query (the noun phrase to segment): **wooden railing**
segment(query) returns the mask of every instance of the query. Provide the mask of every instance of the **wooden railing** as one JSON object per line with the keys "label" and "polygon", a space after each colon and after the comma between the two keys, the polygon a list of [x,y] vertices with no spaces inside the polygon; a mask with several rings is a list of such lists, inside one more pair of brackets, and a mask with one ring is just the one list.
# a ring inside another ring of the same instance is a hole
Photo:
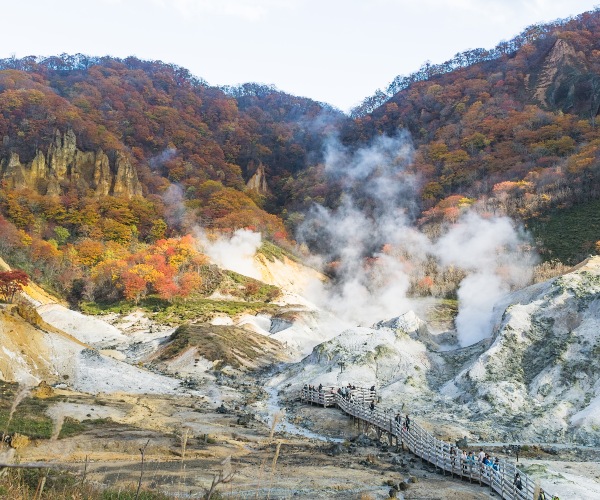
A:
{"label": "wooden railing", "polygon": [[[412,420],[406,427],[406,419],[396,412],[380,410],[375,404],[372,410],[370,402],[378,400],[375,392],[369,389],[359,388],[352,389],[345,395],[339,394],[336,387],[310,388],[304,387],[301,392],[301,401],[317,404],[327,407],[336,406],[347,414],[375,427],[379,433],[386,433],[390,439],[394,438],[418,457],[440,469],[444,474],[448,473],[477,482],[482,485],[487,485],[504,499],[511,500],[535,500],[536,486],[535,482],[513,464],[504,460],[498,460],[497,469],[484,465],[476,460],[462,460],[462,449],[437,439]],[[515,477],[519,472],[521,480],[521,490],[515,484]],[[546,498],[550,500],[553,496],[546,492]]]}
{"label": "wooden railing", "polygon": [[373,389],[358,387],[351,388],[347,387],[341,387],[325,386],[317,387],[307,386],[302,389],[301,397],[302,401],[312,404],[317,404],[326,407],[336,406],[338,398],[342,399],[347,398],[357,403],[363,404],[369,404],[376,401],[376,391]]}

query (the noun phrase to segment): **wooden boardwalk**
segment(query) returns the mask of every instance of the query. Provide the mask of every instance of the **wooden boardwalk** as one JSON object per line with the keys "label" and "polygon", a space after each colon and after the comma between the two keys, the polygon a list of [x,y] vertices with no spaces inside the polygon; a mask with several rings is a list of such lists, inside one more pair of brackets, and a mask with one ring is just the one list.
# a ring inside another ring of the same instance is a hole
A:
{"label": "wooden boardwalk", "polygon": [[[371,427],[375,430],[379,439],[387,437],[390,444],[400,445],[410,451],[424,462],[428,462],[442,473],[466,479],[487,486],[503,498],[509,500],[535,500],[536,486],[534,481],[524,473],[518,470],[515,465],[500,459],[497,470],[479,463],[461,459],[462,450],[454,445],[437,439],[412,420],[407,428],[405,418],[394,412],[381,411],[376,407],[372,410],[369,403],[376,400],[376,392],[363,388],[348,389],[346,395],[339,394],[336,387],[324,387],[320,389],[304,387],[301,392],[301,400],[306,403],[329,407],[336,407],[352,417],[365,432]],[[516,473],[520,474],[522,488],[518,489],[515,484]],[[551,500],[553,496],[546,492],[546,499]]]}

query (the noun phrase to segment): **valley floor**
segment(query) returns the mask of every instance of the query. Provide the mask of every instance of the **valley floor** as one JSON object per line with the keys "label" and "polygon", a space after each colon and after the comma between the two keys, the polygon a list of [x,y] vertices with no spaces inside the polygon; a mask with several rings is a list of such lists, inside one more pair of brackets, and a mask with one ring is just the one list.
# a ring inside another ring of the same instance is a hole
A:
{"label": "valley floor", "polygon": [[[224,497],[291,498],[387,498],[391,485],[410,479],[404,498],[488,498],[485,488],[439,476],[409,455],[395,449],[378,446],[369,438],[364,437],[356,443],[352,441],[358,434],[351,421],[336,411],[313,408],[315,420],[322,423],[316,431],[330,437],[347,439],[343,444],[285,434],[262,420],[266,416],[232,409],[215,411],[190,397],[138,397],[134,401],[127,396],[88,396],[62,391],[54,397],[57,401],[51,404],[74,416],[110,415],[80,434],[66,438],[32,441],[29,446],[16,450],[19,462],[47,462],[58,465],[81,477],[85,467],[87,480],[101,487],[119,488],[136,487],[140,474],[140,449],[148,442],[145,452],[146,463],[142,484],[143,489],[166,492],[176,497],[201,498],[216,474],[223,469],[223,461],[230,460],[233,480],[217,489]],[[182,437],[189,428],[183,457]]]}
{"label": "valley floor", "polygon": [[[310,431],[323,439],[313,439],[282,432],[280,423],[270,424],[274,416],[264,393],[256,400],[254,390],[243,389],[238,404],[231,400],[216,410],[207,402],[194,397],[106,395],[91,396],[60,390],[49,400],[47,413],[69,415],[97,423],[76,436],[36,441],[17,451],[19,462],[44,461],[59,465],[81,477],[85,467],[87,480],[104,488],[136,488],[140,475],[140,449],[147,443],[142,487],[147,490],[162,491],[178,498],[201,498],[215,475],[224,468],[236,472],[231,481],[218,487],[220,494],[227,498],[334,498],[379,499],[388,498],[390,486],[404,482],[407,489],[398,493],[406,499],[489,498],[489,491],[484,487],[443,476],[408,453],[376,442],[373,435],[361,435],[350,419],[337,410],[298,405],[289,408],[286,418],[281,412],[274,419],[285,418],[294,426],[310,425]],[[564,450],[551,459],[521,458],[526,471],[552,484],[552,491],[564,498],[597,498],[600,491],[600,464],[592,462],[579,463],[577,454]],[[597,459],[588,454],[585,459]]]}
{"label": "valley floor", "polygon": [[[101,488],[136,488],[141,474],[141,449],[145,450],[145,467],[141,483],[144,490],[165,492],[175,498],[202,498],[216,476],[234,474],[230,481],[217,487],[222,498],[331,498],[388,499],[391,486],[398,486],[398,496],[406,499],[489,498],[489,489],[441,474],[410,454],[376,441],[374,434],[363,435],[341,411],[299,404],[297,390],[305,384],[339,385],[351,381],[366,388],[385,380],[379,387],[383,405],[408,410],[416,421],[439,438],[450,442],[467,435],[470,449],[478,451],[481,441],[492,455],[514,460],[504,453],[502,444],[558,440],[563,445],[531,445],[522,451],[521,462],[527,474],[540,480],[543,488],[564,498],[591,499],[600,498],[600,452],[598,448],[572,448],[548,425],[550,412],[534,413],[515,396],[519,387],[512,378],[510,356],[525,343],[509,342],[495,364],[480,357],[503,346],[490,340],[471,348],[448,350],[428,348],[438,340],[446,347],[457,343],[447,335],[434,336],[413,312],[373,326],[350,328],[330,339],[320,337],[318,312],[296,307],[277,317],[243,314],[235,319],[218,317],[212,325],[200,324],[178,328],[155,323],[141,312],[93,319],[55,304],[46,304],[36,308],[0,307],[1,340],[0,375],[5,380],[17,380],[21,383],[0,382],[0,429],[36,437],[27,445],[0,449],[0,463],[46,462],[68,470]],[[483,387],[489,397],[478,397],[479,386],[470,386],[487,366],[496,366],[500,382]],[[582,419],[585,443],[597,443],[592,403]],[[516,327],[532,315],[519,301],[504,318]],[[594,306],[579,327],[582,333],[596,332],[597,299]],[[547,301],[572,294],[561,281],[553,294],[542,295]],[[564,385],[581,370],[579,365],[564,365]],[[538,351],[541,347],[531,341],[531,359],[547,361]],[[543,388],[547,398],[559,384],[555,376]],[[571,276],[573,283],[596,276],[587,272]],[[552,285],[543,285],[525,292],[536,297]],[[583,288],[598,293],[600,281]],[[549,338],[561,329],[556,326],[544,334]],[[440,398],[431,389],[447,388]],[[53,485],[49,481],[46,491],[50,499]],[[507,342],[515,335],[511,334],[498,337]],[[582,395],[576,392],[569,401],[576,401]],[[523,329],[523,337],[537,329]],[[575,309],[579,301],[568,302]]]}

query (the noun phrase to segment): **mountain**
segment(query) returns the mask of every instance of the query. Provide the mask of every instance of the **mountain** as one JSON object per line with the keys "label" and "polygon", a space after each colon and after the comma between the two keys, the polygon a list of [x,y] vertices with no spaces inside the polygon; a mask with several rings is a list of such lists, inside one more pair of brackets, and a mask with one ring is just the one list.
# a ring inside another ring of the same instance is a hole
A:
{"label": "mountain", "polygon": [[[160,62],[141,61],[133,57],[122,60],[108,57],[96,58],[81,55],[71,56],[64,54],[60,57],[12,59],[0,60],[0,83],[2,118],[0,128],[3,137],[2,154],[17,153],[24,162],[32,161],[39,152],[50,154],[49,148],[55,140],[56,128],[62,135],[70,129],[84,152],[102,149],[111,157],[119,152],[126,155],[144,178],[145,194],[160,189],[160,180],[150,181],[154,174],[182,184],[185,190],[209,180],[221,181],[227,186],[241,188],[262,163],[269,177],[299,170],[307,163],[306,156],[319,150],[320,135],[327,123],[342,115],[329,106],[279,92],[272,87],[249,84],[234,88],[217,89],[194,77],[186,69]],[[301,126],[321,116],[324,125],[308,129]]]}
{"label": "mountain", "polygon": [[[76,199],[111,195],[128,199],[144,195],[156,218],[164,219],[172,231],[181,231],[181,218],[169,217],[164,198],[171,199],[169,186],[176,185],[180,201],[203,226],[227,229],[253,226],[270,235],[284,232],[283,226],[261,208],[266,205],[274,213],[282,210],[281,186],[293,173],[305,168],[309,157],[319,157],[324,130],[341,117],[341,113],[326,105],[281,93],[271,87],[248,84],[236,88],[218,89],[192,76],[185,69],[159,62],[63,55],[40,60],[33,58],[0,60],[0,177],[5,188],[23,201],[29,194]],[[41,218],[31,203],[24,202],[21,217],[10,214],[9,201],[4,201],[5,212],[21,228],[30,231],[35,223],[45,232],[47,226],[62,225],[74,236],[81,236],[86,230],[73,223],[65,225],[47,213]],[[139,221],[134,221],[141,237],[147,239],[148,233]],[[253,179],[258,172],[262,181]]]}
{"label": "mountain", "polygon": [[[366,158],[370,145],[410,132],[403,140],[411,159],[390,178],[375,180],[378,186],[395,187],[410,223],[435,236],[467,210],[512,216],[532,230],[545,260],[557,259],[573,265],[595,248],[600,225],[587,206],[600,198],[597,115],[600,104],[599,83],[600,12],[592,11],[567,20],[528,27],[523,33],[491,50],[476,49],[459,54],[443,65],[426,64],[417,74],[397,78],[390,88],[349,117],[328,105],[279,92],[273,87],[249,83],[236,87],[212,87],[183,68],[158,61],[74,55],[0,60],[0,211],[10,242],[0,248],[10,263],[33,273],[38,281],[77,304],[85,294],[95,300],[104,295],[91,292],[88,284],[97,264],[112,259],[131,260],[139,248],[171,237],[178,238],[200,229],[228,234],[247,227],[288,248],[310,209],[319,205],[335,210],[349,200],[368,217],[378,216],[371,190],[349,158]],[[566,209],[577,210],[578,223],[569,226],[574,244],[565,249],[557,231]],[[309,251],[320,251],[328,242],[300,234]],[[369,258],[382,249],[379,240],[362,257]]]}
{"label": "mountain", "polygon": [[[541,224],[548,215],[567,207],[596,200],[599,194],[597,145],[600,137],[596,125],[600,95],[598,86],[600,71],[598,63],[600,12],[594,10],[564,21],[528,27],[523,33],[491,50],[477,49],[458,54],[451,60],[439,65],[425,64],[416,74],[397,78],[387,91],[366,100],[364,109],[356,111],[355,119],[344,123],[341,134],[344,144],[356,148],[383,134],[393,136],[400,127],[410,131],[415,149],[412,171],[420,177],[421,224],[452,221],[466,200],[480,200],[482,212],[506,213],[531,225]],[[586,257],[595,240],[587,239],[585,244],[572,249],[567,261],[574,263]],[[566,258],[549,246],[545,258]],[[542,248],[551,234],[539,234]],[[590,221],[597,232],[600,228],[595,221]]]}

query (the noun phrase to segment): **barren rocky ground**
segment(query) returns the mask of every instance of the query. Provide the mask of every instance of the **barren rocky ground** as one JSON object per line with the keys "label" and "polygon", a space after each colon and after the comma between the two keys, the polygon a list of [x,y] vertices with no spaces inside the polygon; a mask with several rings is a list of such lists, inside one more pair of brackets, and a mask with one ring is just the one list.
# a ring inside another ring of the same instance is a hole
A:
{"label": "barren rocky ground", "polygon": [[[143,487],[186,497],[201,497],[228,458],[235,473],[231,481],[218,487],[225,497],[316,498],[386,498],[392,484],[405,483],[405,498],[487,498],[487,492],[478,486],[440,476],[407,453],[393,447],[381,446],[370,436],[361,435],[350,420],[335,410],[310,407],[298,408],[296,420],[319,422],[312,430],[323,435],[323,439],[312,439],[281,432],[248,408],[211,410],[206,403],[190,398],[113,395],[88,396],[67,391],[58,391],[49,407],[84,420],[103,418],[76,436],[49,440],[35,440],[17,452],[19,462],[49,461],[82,476],[85,467],[87,480],[103,486],[136,486],[140,476],[140,449],[146,445]],[[182,443],[188,429],[185,451]]]}
{"label": "barren rocky ground", "polygon": [[[234,389],[240,397],[215,408],[213,402],[191,396],[132,396],[124,394],[99,394],[94,396],[57,389],[48,402],[47,414],[53,416],[55,426],[65,423],[56,416],[69,416],[90,424],[74,436],[32,441],[29,446],[16,450],[19,462],[48,461],[81,476],[86,468],[86,479],[101,486],[120,487],[136,487],[140,476],[141,458],[140,449],[145,447],[145,466],[142,481],[143,488],[166,492],[178,497],[201,498],[216,474],[225,469],[234,472],[232,480],[217,488],[224,498],[388,498],[391,485],[402,485],[398,496],[406,499],[429,498],[479,499],[491,496],[486,488],[440,474],[427,464],[387,442],[378,442],[374,433],[364,434],[340,411],[290,402],[284,411],[275,412],[273,399],[249,382],[257,380],[249,376],[244,380],[238,380]],[[555,493],[571,491],[567,498],[594,498],[600,473],[597,451],[533,447],[524,452],[520,460],[527,472],[553,482]],[[307,432],[320,438],[310,438],[284,431],[291,427],[292,432]],[[489,446],[491,453],[504,456],[502,448]],[[280,425],[283,419],[290,425]]]}
{"label": "barren rocky ground", "polygon": [[[413,312],[374,326],[350,329],[339,335],[323,326],[319,312],[301,305],[270,319],[264,315],[214,318],[214,322],[178,330],[155,323],[140,311],[100,318],[87,318],[52,302],[52,298],[36,295],[37,308],[22,310],[11,305],[0,310],[0,371],[4,380],[21,383],[2,383],[0,417],[5,420],[14,408],[14,421],[36,438],[16,449],[0,449],[0,461],[47,462],[67,469],[93,483],[114,488],[137,486],[141,470],[141,448],[145,459],[142,487],[180,497],[201,498],[219,473],[234,475],[217,489],[223,497],[284,498],[387,498],[394,485],[402,498],[488,498],[488,489],[440,474],[403,450],[376,441],[374,433],[363,435],[341,411],[304,405],[297,401],[298,388],[304,383],[354,383],[365,386],[377,383],[384,403],[397,408],[404,403],[423,427],[449,442],[468,434],[470,449],[478,449],[483,440],[498,441],[482,444],[491,454],[514,460],[504,447],[508,442],[492,432],[482,434],[459,398],[434,398],[436,388],[451,376],[458,380],[491,349],[489,340],[476,347],[453,351],[451,334],[430,335],[425,325]],[[522,433],[523,425],[502,418],[502,425],[509,425],[525,448],[520,458],[525,471],[562,498],[599,498],[599,449],[570,443],[544,445]],[[590,336],[595,324],[596,287],[586,286],[585,304],[591,313],[570,326]],[[587,413],[578,416],[592,437],[595,402],[590,393],[594,372],[578,379],[579,387],[587,390]],[[484,407],[489,423],[499,422],[489,406]],[[568,303],[575,308],[581,296],[578,288]],[[503,400],[489,394],[487,403],[498,406]],[[293,363],[314,347],[313,353],[301,362]],[[522,320],[523,340],[531,333]],[[566,308],[557,303],[556,317]],[[563,280],[561,286],[566,290],[572,282]],[[512,315],[525,306],[514,305]],[[35,386],[44,379],[51,385]],[[506,326],[497,339],[506,337]],[[562,361],[573,356],[565,351]]]}

